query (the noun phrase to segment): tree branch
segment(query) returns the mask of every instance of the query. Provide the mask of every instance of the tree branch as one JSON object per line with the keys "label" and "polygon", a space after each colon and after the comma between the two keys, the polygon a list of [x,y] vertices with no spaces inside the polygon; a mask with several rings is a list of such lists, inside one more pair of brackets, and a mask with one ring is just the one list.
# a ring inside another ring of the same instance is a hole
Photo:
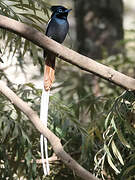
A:
{"label": "tree branch", "polygon": [[135,79],[134,79],[123,74],[111,68],[97,62],[74,51],[70,49],[65,47],[49,38],[35,29],[27,25],[17,21],[4,16],[0,15],[0,27],[7,30],[19,35],[39,46],[47,51],[50,51],[58,56],[62,59],[84,70],[92,73],[115,84],[124,88],[124,89],[131,90],[135,90]]}
{"label": "tree branch", "polygon": [[[52,156],[48,158],[49,163],[53,163],[53,162],[61,160],[54,154]],[[38,164],[42,164],[42,159],[36,159],[36,163]],[[44,161],[46,164],[46,159]]]}
{"label": "tree branch", "polygon": [[28,105],[27,103],[26,103],[22,100],[10,89],[5,85],[5,83],[0,80],[0,92],[6,96],[9,100],[23,112],[27,115],[27,116],[32,122],[38,131],[46,137],[48,137],[47,138],[51,144],[55,153],[61,160],[66,165],[75,172],[75,174],[85,180],[99,180],[91,174],[91,173],[86,170],[75,161],[70,155],[65,152],[63,148],[61,142],[60,144],[60,139],[54,134],[45,126],[44,125],[40,120],[36,112],[31,109]]}
{"label": "tree branch", "polygon": [[[54,163],[52,162],[60,161],[60,160],[54,153],[52,156],[48,158],[49,163]],[[42,159],[36,159],[36,164],[42,164]],[[20,161],[23,163],[26,161],[24,160]],[[33,163],[34,162],[32,158],[31,163]],[[46,159],[44,159],[44,163],[46,163]]]}

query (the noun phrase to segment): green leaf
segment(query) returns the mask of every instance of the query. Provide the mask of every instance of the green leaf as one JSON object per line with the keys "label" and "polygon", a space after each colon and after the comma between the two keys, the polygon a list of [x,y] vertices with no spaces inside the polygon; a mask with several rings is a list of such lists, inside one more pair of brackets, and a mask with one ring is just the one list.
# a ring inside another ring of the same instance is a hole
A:
{"label": "green leaf", "polygon": [[47,21],[43,18],[40,17],[33,14],[26,14],[20,13],[27,16],[28,17],[30,17],[36,20],[41,23],[46,23]]}
{"label": "green leaf", "polygon": [[8,34],[5,46],[3,53],[4,55],[6,48],[7,50],[7,48],[10,42],[11,44],[12,41],[15,36],[13,33],[8,32],[7,36]]}
{"label": "green leaf", "polygon": [[24,56],[26,52],[29,47],[30,43],[28,40],[25,40],[23,51],[22,57],[23,56]]}
{"label": "green leaf", "polygon": [[26,140],[30,145],[30,141],[29,138],[23,130],[22,128],[21,131],[24,144]]}
{"label": "green leaf", "polygon": [[13,139],[17,137],[19,135],[18,126],[16,123],[15,125],[12,136]]}
{"label": "green leaf", "polygon": [[33,43],[29,43],[31,44],[31,48],[33,60],[33,64],[36,65],[38,61],[38,51],[36,45],[33,44]]}
{"label": "green leaf", "polygon": [[123,176],[129,174],[131,170],[135,169],[135,165],[132,165],[127,168],[126,169],[123,174]]}
{"label": "green leaf", "polygon": [[112,161],[110,156],[108,155],[107,154],[107,159],[109,164],[114,170],[118,175],[120,172],[116,167]]}
{"label": "green leaf", "polygon": [[112,114],[112,110],[111,113],[110,111],[105,120],[105,130],[107,128],[109,120]]}
{"label": "green leaf", "polygon": [[3,134],[2,139],[4,141],[6,137],[7,137],[10,130],[10,124],[5,124],[5,127],[3,129],[3,133],[2,136]]}
{"label": "green leaf", "polygon": [[111,159],[112,157],[112,156],[109,150],[109,149],[105,143],[104,145],[104,149],[108,156],[110,156]]}
{"label": "green leaf", "polygon": [[25,155],[25,159],[28,167],[29,167],[32,159],[32,154],[30,148]]}
{"label": "green leaf", "polygon": [[32,168],[33,175],[34,173],[36,175],[37,172],[36,171],[37,167],[36,160],[33,159]]}
{"label": "green leaf", "polygon": [[32,9],[33,9],[34,13],[35,14],[36,14],[35,5],[36,4],[32,1],[29,1],[29,4]]}
{"label": "green leaf", "polygon": [[120,140],[122,144],[128,148],[132,148],[131,147],[122,134],[120,130],[117,129],[117,133]]}
{"label": "green leaf", "polygon": [[15,40],[15,47],[13,53],[12,57],[13,56],[14,56],[17,50],[20,50],[22,44],[22,40],[21,42],[22,38],[18,36],[17,36]]}
{"label": "green leaf", "polygon": [[122,157],[115,144],[114,141],[112,141],[111,146],[112,146],[113,154],[114,154],[116,158],[118,158],[121,164],[124,165],[124,162]]}
{"label": "green leaf", "polygon": [[[31,9],[32,10],[34,9],[28,4],[22,4],[22,5],[19,3],[17,4],[12,5],[15,6],[17,8],[22,9],[23,7],[23,9],[28,11],[29,10]],[[40,9],[37,9],[35,6],[35,10],[38,10]]]}
{"label": "green leaf", "polygon": [[3,63],[5,62],[3,60],[0,56],[0,62]]}
{"label": "green leaf", "polygon": [[111,122],[112,126],[115,130],[117,133],[117,128],[114,120],[114,116],[113,115]]}
{"label": "green leaf", "polygon": [[[32,23],[31,25],[39,31],[43,32],[43,34],[45,30],[43,28],[36,24]],[[28,25],[29,25],[29,24],[28,23]]]}
{"label": "green leaf", "polygon": [[35,19],[34,19],[30,17],[29,16],[28,14],[20,13],[18,14],[21,15],[25,17],[27,19],[34,23],[36,23]]}

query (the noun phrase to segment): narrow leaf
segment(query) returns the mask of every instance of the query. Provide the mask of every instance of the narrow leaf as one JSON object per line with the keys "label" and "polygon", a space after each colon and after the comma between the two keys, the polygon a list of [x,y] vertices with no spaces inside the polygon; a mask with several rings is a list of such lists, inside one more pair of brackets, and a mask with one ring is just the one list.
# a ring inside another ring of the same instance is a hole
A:
{"label": "narrow leaf", "polygon": [[109,150],[109,149],[105,143],[104,145],[104,149],[108,156],[110,156],[111,159],[112,157],[112,156]]}
{"label": "narrow leaf", "polygon": [[25,40],[23,52],[23,55],[21,56],[24,56],[29,46],[29,41],[27,40]]}
{"label": "narrow leaf", "polygon": [[32,43],[31,42],[31,47],[33,60],[33,64],[36,65],[38,61],[38,52],[36,46]]}
{"label": "narrow leaf", "polygon": [[130,171],[134,169],[135,169],[135,165],[131,165],[130,167],[126,168],[126,169],[123,174],[123,176],[127,174],[129,174]]}
{"label": "narrow leaf", "polygon": [[111,145],[112,145],[113,154],[114,154],[116,158],[118,158],[121,164],[124,165],[124,162],[122,157],[115,144],[113,140]]}
{"label": "narrow leaf", "polygon": [[105,120],[105,128],[107,128],[110,117],[112,113],[111,111],[107,116]]}
{"label": "narrow leaf", "polygon": [[132,148],[131,147],[127,141],[125,139],[121,132],[122,131],[117,130],[117,133],[120,140],[122,144],[128,148]]}
{"label": "narrow leaf", "polygon": [[107,159],[109,164],[115,171],[115,172],[119,174],[120,172],[116,167],[112,161],[109,155],[107,155]]}

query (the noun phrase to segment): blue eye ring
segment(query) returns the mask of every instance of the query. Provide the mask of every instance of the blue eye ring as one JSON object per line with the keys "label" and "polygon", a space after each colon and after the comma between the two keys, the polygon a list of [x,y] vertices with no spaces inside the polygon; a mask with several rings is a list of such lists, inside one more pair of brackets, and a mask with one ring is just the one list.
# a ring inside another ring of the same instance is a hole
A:
{"label": "blue eye ring", "polygon": [[63,12],[62,9],[59,9],[58,12],[61,12],[59,13]]}

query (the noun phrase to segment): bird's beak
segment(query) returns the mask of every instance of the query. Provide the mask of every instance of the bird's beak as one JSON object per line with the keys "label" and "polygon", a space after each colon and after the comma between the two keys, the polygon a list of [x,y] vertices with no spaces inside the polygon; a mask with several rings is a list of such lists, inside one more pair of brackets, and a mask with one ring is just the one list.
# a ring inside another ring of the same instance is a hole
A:
{"label": "bird's beak", "polygon": [[68,13],[73,9],[68,9],[64,12]]}

